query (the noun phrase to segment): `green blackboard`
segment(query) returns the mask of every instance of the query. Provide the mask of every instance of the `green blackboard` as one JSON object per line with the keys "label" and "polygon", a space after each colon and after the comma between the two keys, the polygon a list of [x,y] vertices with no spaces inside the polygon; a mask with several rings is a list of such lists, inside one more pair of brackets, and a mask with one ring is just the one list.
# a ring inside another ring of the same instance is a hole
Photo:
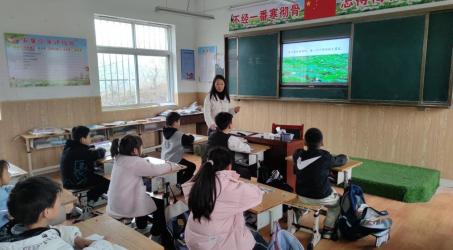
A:
{"label": "green blackboard", "polygon": [[351,26],[350,22],[345,24],[340,24],[310,28],[292,30],[282,31],[282,41],[283,43],[295,41],[312,40],[316,40],[332,38],[343,37],[349,37],[351,33]]}
{"label": "green blackboard", "polygon": [[[425,21],[426,15],[403,17],[385,20],[338,24],[316,27],[280,31],[281,42],[278,33],[247,36],[231,37],[225,40],[227,48],[227,75],[231,95],[235,95],[239,97],[267,97],[296,98],[312,100],[331,100],[374,103],[403,103],[411,105],[435,105],[444,106],[450,103],[450,85],[453,42],[453,10],[429,13],[428,34],[425,34]],[[281,63],[278,52],[281,44],[300,41],[329,39],[350,36],[353,44],[351,72],[351,80],[349,87],[337,88],[282,87],[279,83],[280,77],[278,67]],[[423,46],[426,37],[426,55],[425,66],[423,69]],[[424,69],[424,81],[420,80]]]}
{"label": "green blackboard", "polygon": [[238,94],[238,68],[237,43],[238,39],[236,38],[228,38],[227,41],[227,61],[228,59],[227,66],[227,72],[228,72],[226,76],[228,83],[229,90],[229,94],[233,96],[237,96]]}
{"label": "green blackboard", "polygon": [[256,36],[240,37],[238,43],[238,60],[239,66],[238,75],[238,95],[246,97],[252,96],[261,97],[278,97],[278,63],[279,37],[277,32],[273,34],[269,34]]}
{"label": "green blackboard", "polygon": [[425,80],[424,84],[423,99],[426,102],[447,103],[449,95],[449,86],[452,54],[453,38],[453,12],[442,12],[438,13],[434,13],[430,14],[429,29],[428,44],[426,62]]}
{"label": "green blackboard", "polygon": [[351,93],[351,100],[360,100],[400,102],[418,102],[420,91],[420,77],[423,46],[425,16],[411,17],[380,21],[360,23],[355,24],[354,36]]}

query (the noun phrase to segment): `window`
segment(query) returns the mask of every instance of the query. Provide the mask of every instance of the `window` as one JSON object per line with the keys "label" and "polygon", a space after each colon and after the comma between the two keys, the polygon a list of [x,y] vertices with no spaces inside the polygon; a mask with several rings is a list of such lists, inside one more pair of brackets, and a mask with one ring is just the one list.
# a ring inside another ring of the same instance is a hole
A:
{"label": "window", "polygon": [[103,107],[121,107],[168,103],[173,102],[172,65],[171,41],[170,36],[171,26],[161,24],[117,18],[100,16],[95,16],[95,25],[100,89],[102,104]]}

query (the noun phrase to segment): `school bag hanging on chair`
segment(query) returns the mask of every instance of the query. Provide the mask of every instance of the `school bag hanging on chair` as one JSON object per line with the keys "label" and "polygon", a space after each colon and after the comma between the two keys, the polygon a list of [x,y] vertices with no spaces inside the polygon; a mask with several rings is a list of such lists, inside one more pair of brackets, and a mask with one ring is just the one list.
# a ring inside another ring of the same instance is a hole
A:
{"label": "school bag hanging on chair", "polygon": [[339,237],[349,240],[356,240],[369,235],[376,237],[375,246],[379,247],[390,239],[390,232],[392,221],[388,216],[388,211],[378,211],[368,206],[365,201],[361,187],[351,183],[345,190],[340,204],[341,212],[337,222],[338,234]]}
{"label": "school bag hanging on chair", "polygon": [[279,223],[278,222],[274,222],[273,226],[272,235],[272,239],[268,247],[268,250],[304,250],[304,248],[298,239],[292,234],[290,232],[286,230],[282,230]]}

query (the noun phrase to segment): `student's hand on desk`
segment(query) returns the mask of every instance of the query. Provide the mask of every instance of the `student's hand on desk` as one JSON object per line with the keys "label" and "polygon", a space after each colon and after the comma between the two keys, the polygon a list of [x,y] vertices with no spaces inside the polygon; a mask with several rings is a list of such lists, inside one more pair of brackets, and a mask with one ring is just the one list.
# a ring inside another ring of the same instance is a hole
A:
{"label": "student's hand on desk", "polygon": [[236,106],[235,108],[234,106],[234,112],[237,113],[240,111],[240,106]]}
{"label": "student's hand on desk", "polygon": [[216,125],[214,124],[213,123],[210,127],[211,130],[215,130],[216,129]]}
{"label": "student's hand on desk", "polygon": [[92,240],[87,239],[79,236],[77,236],[74,240],[74,244],[77,249],[82,249],[91,245],[94,241]]}

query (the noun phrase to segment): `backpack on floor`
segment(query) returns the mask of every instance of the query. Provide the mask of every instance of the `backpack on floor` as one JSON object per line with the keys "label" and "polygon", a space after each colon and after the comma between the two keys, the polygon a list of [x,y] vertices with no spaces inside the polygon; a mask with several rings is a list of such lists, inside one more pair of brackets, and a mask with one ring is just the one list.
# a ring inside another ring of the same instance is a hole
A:
{"label": "backpack on floor", "polygon": [[388,211],[378,211],[375,209],[370,207],[366,204],[362,189],[359,185],[350,184],[345,190],[340,202],[341,212],[337,222],[338,234],[340,237],[348,240],[356,240],[371,234],[376,237],[376,247],[378,247],[389,240],[392,221],[388,216]]}

